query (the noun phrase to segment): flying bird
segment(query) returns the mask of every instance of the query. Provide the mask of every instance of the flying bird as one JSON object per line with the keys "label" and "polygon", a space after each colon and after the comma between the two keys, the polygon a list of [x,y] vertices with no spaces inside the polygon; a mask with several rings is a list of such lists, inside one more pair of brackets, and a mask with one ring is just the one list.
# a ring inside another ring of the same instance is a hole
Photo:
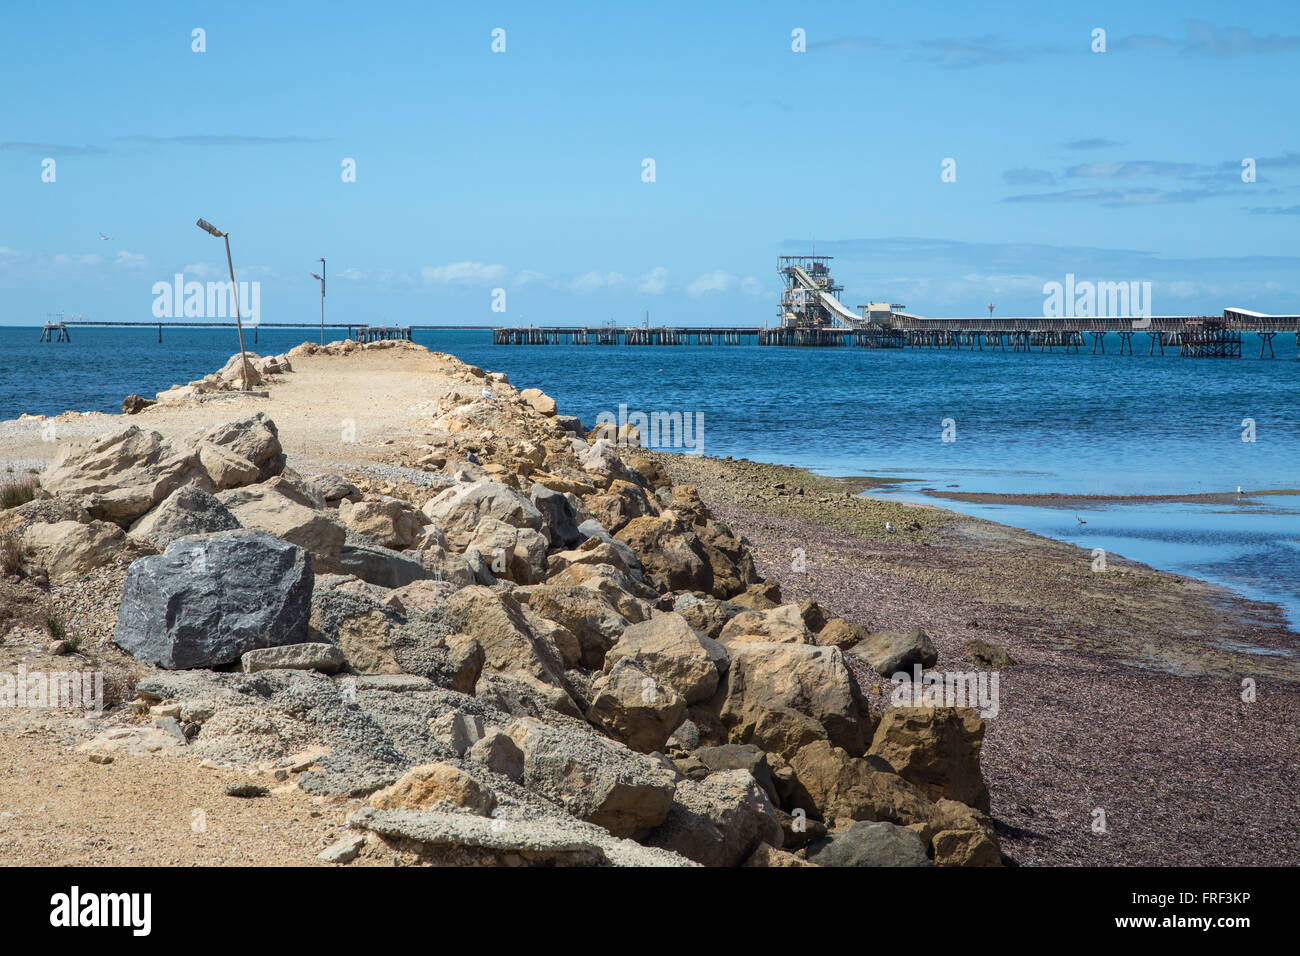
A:
{"label": "flying bird", "polygon": [[110,237],[101,232],[99,232],[99,237],[103,240],[109,240],[113,237]]}
{"label": "flying bird", "polygon": [[1078,524],[1083,525],[1087,523],[1087,522],[1076,514],[1076,519],[1078,523]]}

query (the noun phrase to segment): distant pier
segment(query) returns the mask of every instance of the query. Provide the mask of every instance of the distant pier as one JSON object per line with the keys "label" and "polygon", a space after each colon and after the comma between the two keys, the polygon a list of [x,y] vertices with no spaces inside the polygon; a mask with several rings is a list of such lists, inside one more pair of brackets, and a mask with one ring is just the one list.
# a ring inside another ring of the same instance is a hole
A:
{"label": "distant pier", "polygon": [[1118,336],[1117,354],[1135,354],[1135,336],[1150,356],[1172,350],[1185,357],[1239,357],[1244,354],[1244,335],[1257,335],[1260,358],[1275,358],[1274,339],[1279,333],[1295,333],[1300,358],[1300,316],[1267,315],[1239,309],[1226,309],[1222,316],[1181,316],[1094,318],[991,317],[927,318],[890,311],[885,321],[862,321],[852,326],[783,324],[775,327],[566,326],[499,327],[491,330],[494,345],[748,345],[802,347],[857,347],[873,349],[937,349],[1020,353],[1051,352],[1106,354],[1106,335]]}

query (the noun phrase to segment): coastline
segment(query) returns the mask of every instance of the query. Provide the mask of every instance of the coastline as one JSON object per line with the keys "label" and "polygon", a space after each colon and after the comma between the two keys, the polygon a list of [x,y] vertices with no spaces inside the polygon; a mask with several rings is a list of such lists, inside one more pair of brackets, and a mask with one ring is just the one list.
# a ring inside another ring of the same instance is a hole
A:
{"label": "coastline", "polygon": [[[1300,665],[1287,655],[1298,643],[1275,606],[1245,600],[1220,587],[1114,557],[1106,574],[1094,573],[1085,549],[943,508],[864,494],[893,484],[889,479],[831,478],[784,465],[637,451],[662,464],[675,482],[694,485],[707,506],[749,544],[758,572],[780,584],[784,601],[816,600],[832,613],[873,629],[925,628],[939,652],[938,669],[962,666],[966,641],[984,639],[1008,651],[1018,663],[1002,672],[1002,711],[989,721],[983,754],[997,832],[1010,859],[1021,864],[1200,864],[1293,863],[1300,854],[1300,831],[1287,756],[1300,750]],[[427,453],[418,428],[439,397],[430,380],[462,364],[445,354],[377,351],[346,367],[302,370],[271,386],[269,398],[235,394],[222,401],[148,409],[136,416],[66,414],[57,417],[60,442],[131,422],[172,436],[259,410],[275,415],[292,462],[305,473],[337,469],[384,494],[410,487]],[[44,419],[0,423],[0,461],[52,458],[53,444],[40,440]],[[78,584],[63,589],[86,622],[101,611]],[[879,709],[888,703],[888,682],[860,672],[863,689]],[[1244,677],[1262,685],[1260,701],[1247,705],[1239,699]],[[1097,835],[1088,826],[1097,807],[1113,820],[1109,833]],[[358,441],[340,442],[339,427],[343,421],[361,422]],[[794,571],[791,557],[797,547],[805,552],[806,570]],[[100,623],[90,641],[104,645],[112,631]],[[119,571],[92,574],[120,588]],[[1248,788],[1230,785],[1232,776],[1251,780]],[[355,409],[384,411],[372,421]]]}
{"label": "coastline", "polygon": [[[675,480],[693,482],[715,513],[749,541],[760,573],[779,581],[786,600],[816,599],[831,612],[876,628],[924,627],[939,651],[938,670],[965,667],[963,645],[978,638],[1005,648],[1018,664],[1001,672],[1001,713],[988,720],[982,759],[1001,841],[1010,858],[1029,865],[1292,865],[1300,855],[1300,822],[1287,755],[1300,751],[1300,658],[1245,651],[1232,645],[1293,652],[1300,644],[1275,605],[1249,601],[1221,587],[1114,557],[1106,574],[1091,572],[1089,552],[1061,542],[946,510],[854,495],[863,478],[842,481],[783,466],[658,454]],[[798,546],[807,552],[807,573],[792,572],[789,555]],[[1248,678],[1260,687],[1257,702],[1244,703],[1242,681]],[[1110,820],[1105,835],[1090,828],[1097,808]],[[884,520],[901,530],[884,534]]]}

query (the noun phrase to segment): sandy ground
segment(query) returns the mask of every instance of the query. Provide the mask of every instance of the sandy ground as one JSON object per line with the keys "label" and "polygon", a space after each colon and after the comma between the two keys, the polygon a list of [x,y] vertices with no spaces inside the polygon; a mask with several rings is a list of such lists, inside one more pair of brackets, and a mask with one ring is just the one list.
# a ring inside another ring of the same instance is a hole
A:
{"label": "sandy ground", "polygon": [[[1001,674],[1000,714],[988,722],[984,764],[1004,848],[1022,864],[1300,863],[1300,803],[1295,796],[1295,760],[1300,751],[1300,641],[1272,606],[1242,601],[1208,585],[1113,558],[1107,574],[1093,573],[1087,551],[935,508],[859,496],[874,480],[837,480],[755,463],[662,456],[676,479],[696,484],[718,515],[751,541],[760,572],[780,580],[787,599],[816,598],[832,612],[875,628],[926,627],[940,651],[940,669],[960,663],[962,643],[977,636],[1006,648],[1020,663]],[[337,833],[346,807],[320,804],[292,788],[255,800],[225,796],[224,785],[247,778],[173,757],[119,757],[109,765],[94,764],[74,748],[89,732],[63,715],[0,714],[0,860],[17,863],[76,864],[308,863]],[[291,466],[301,472],[403,466],[418,458],[431,401],[454,384],[446,357],[394,350],[305,358],[270,387],[270,398],[240,396],[176,408],[153,407],[133,417],[68,414],[55,418],[55,442],[42,440],[48,421],[0,422],[0,467],[48,461],[60,442],[104,433],[126,422],[178,436],[261,410],[276,420]],[[95,616],[89,581],[63,594],[73,622]],[[8,645],[5,659],[40,661],[40,649]],[[1242,680],[1257,681],[1257,700],[1241,701]],[[193,810],[205,810],[207,831],[193,832]],[[793,571],[794,549],[806,552],[807,571]],[[1094,832],[1099,810],[1105,814],[1106,832]]]}
{"label": "sandy ground", "polygon": [[[156,405],[133,416],[69,413],[53,418],[0,422],[0,468],[7,464],[51,461],[60,443],[92,437],[129,423],[160,432],[166,437],[181,436],[264,410],[276,422],[285,451],[294,467],[301,472],[343,464],[392,459],[394,448],[420,432],[429,419],[433,404],[452,383],[444,374],[449,367],[448,359],[438,354],[396,349],[363,352],[349,356],[309,356],[294,363],[294,372],[275,378],[266,398],[224,392],[211,401],[175,406]],[[54,422],[54,441],[45,440],[47,423]]]}

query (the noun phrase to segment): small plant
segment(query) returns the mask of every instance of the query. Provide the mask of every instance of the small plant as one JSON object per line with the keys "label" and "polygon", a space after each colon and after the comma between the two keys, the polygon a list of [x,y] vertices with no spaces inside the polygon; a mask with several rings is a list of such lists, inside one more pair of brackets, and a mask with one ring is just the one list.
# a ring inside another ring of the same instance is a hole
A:
{"label": "small plant", "polygon": [[24,562],[23,550],[15,534],[0,534],[0,575],[7,575],[17,572],[22,569]]}
{"label": "small plant", "polygon": [[79,638],[69,636],[67,629],[60,617],[54,614],[49,614],[46,619],[46,629],[52,641],[64,641],[72,651],[78,650],[80,643]]}
{"label": "small plant", "polygon": [[22,478],[24,479],[11,480],[0,484],[0,510],[12,508],[33,500],[36,496],[37,482],[35,478]]}

